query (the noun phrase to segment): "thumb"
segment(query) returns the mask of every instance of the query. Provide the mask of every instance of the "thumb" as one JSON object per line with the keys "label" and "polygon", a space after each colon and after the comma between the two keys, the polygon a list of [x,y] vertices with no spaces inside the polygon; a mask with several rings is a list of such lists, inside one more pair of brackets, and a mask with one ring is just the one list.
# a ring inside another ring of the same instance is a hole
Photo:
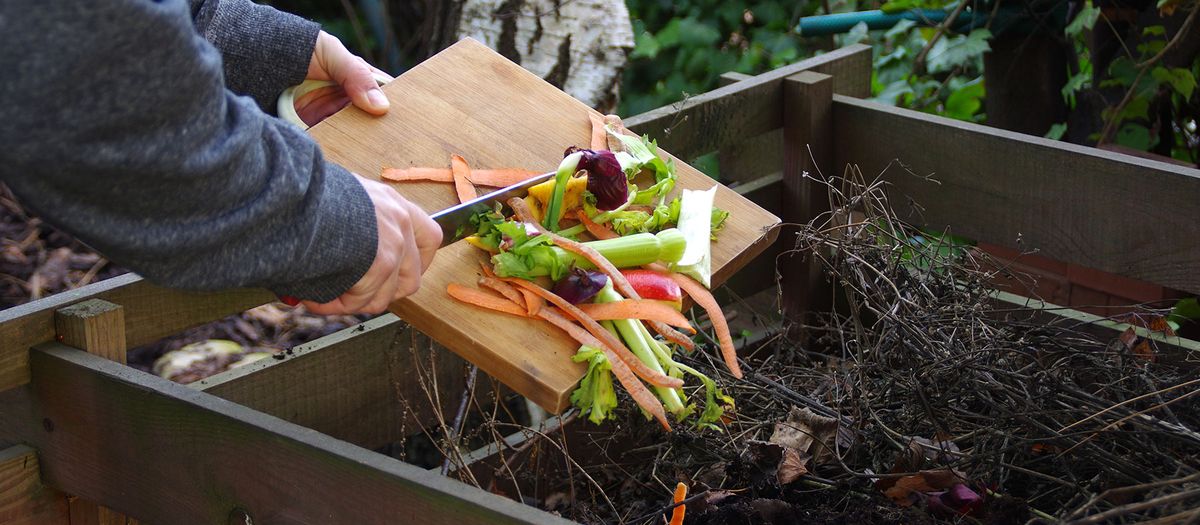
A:
{"label": "thumb", "polygon": [[367,112],[378,115],[385,114],[390,107],[390,103],[374,78],[372,70],[364,60],[351,54],[343,47],[341,51],[343,55],[337,60],[339,67],[330,73],[334,81],[340,84],[354,105]]}

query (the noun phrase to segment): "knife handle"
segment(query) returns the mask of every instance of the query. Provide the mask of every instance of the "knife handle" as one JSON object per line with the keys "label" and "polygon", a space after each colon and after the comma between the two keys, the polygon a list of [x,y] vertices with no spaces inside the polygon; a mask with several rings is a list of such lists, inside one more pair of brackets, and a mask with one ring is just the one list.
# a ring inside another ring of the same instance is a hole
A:
{"label": "knife handle", "polygon": [[283,295],[278,298],[285,304],[294,307],[300,304],[300,300],[293,296],[287,295]]}

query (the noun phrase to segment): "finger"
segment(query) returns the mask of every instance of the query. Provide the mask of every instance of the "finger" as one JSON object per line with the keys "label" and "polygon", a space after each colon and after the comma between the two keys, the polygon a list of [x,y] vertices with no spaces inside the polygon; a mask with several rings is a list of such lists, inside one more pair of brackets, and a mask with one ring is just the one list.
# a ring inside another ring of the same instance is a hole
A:
{"label": "finger", "polygon": [[417,292],[420,285],[420,277],[424,269],[423,257],[416,242],[416,235],[410,230],[404,237],[404,256],[400,263],[399,273],[400,284],[393,299],[397,300]]}
{"label": "finger", "polygon": [[340,315],[350,313],[341,302],[340,298],[338,298],[326,303],[318,303],[307,300],[301,301],[301,304],[311,313],[319,315]]}
{"label": "finger", "polygon": [[343,47],[339,51],[340,55],[336,61],[338,65],[335,71],[331,72],[336,82],[341,85],[356,107],[377,115],[386,113],[390,105],[385,94],[379,87],[373,76],[372,68],[362,59],[351,54]]}
{"label": "finger", "polygon": [[375,314],[383,313],[393,301],[398,291],[402,284],[402,279],[399,272],[393,272],[389,278],[378,290],[370,302],[364,307],[364,311],[368,313]]}
{"label": "finger", "polygon": [[421,256],[421,269],[422,273],[429,268],[443,240],[443,233],[440,226],[418,207],[412,203],[408,203],[411,210],[410,217],[417,248]]}

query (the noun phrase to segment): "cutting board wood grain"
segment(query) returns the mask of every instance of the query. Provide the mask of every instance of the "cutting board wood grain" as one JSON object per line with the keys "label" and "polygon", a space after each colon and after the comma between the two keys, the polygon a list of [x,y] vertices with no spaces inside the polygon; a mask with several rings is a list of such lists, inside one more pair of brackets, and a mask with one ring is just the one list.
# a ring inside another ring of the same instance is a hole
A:
{"label": "cutting board wood grain", "polygon": [[[522,168],[544,172],[554,170],[568,145],[588,146],[590,135],[590,108],[478,42],[466,38],[410,70],[383,88],[393,105],[387,116],[375,117],[350,107],[314,126],[309,132],[321,145],[328,158],[367,178],[378,179],[383,167],[448,167],[451,153],[463,155],[474,168]],[[417,294],[391,305],[390,310],[429,336],[551,412],[558,413],[569,407],[569,397],[586,368],[570,360],[578,345],[545,321],[524,319],[480,309],[451,300],[445,293],[448,282],[474,286],[486,254],[460,241],[439,251]],[[725,280],[775,240],[779,219],[722,185],[716,196],[716,205],[731,212],[727,225],[713,244],[714,285]],[[393,184],[397,191],[429,213],[457,204],[452,184],[418,182]],[[716,182],[677,159],[679,174],[678,188],[707,189]]]}

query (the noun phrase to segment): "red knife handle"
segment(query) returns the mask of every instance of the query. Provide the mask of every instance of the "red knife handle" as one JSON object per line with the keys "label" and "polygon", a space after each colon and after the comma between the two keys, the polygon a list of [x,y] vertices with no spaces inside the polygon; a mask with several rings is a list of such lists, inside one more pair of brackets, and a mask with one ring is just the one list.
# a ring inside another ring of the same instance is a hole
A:
{"label": "red knife handle", "polygon": [[294,307],[300,304],[300,300],[298,298],[288,295],[280,296],[280,300],[286,305]]}

